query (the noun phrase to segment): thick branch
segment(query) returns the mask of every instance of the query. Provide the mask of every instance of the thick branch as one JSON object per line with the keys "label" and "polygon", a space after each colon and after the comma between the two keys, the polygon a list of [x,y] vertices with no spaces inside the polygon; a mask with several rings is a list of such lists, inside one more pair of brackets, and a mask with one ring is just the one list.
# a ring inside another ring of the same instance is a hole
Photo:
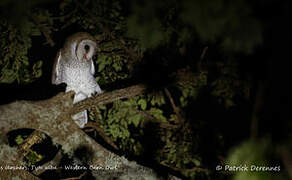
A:
{"label": "thick branch", "polygon": [[136,96],[146,91],[146,87],[143,85],[135,85],[122,89],[116,90],[111,92],[102,94],[91,98],[89,98],[76,104],[74,104],[74,106],[72,109],[71,113],[74,114],[89,108],[93,106],[101,105],[111,103],[117,100],[124,99]]}
{"label": "thick branch", "polygon": [[[0,131],[1,135],[5,135],[12,130],[22,128],[32,128],[43,132],[52,138],[53,142],[62,145],[62,150],[70,155],[73,155],[75,150],[81,147],[85,148],[90,156],[87,164],[97,169],[91,169],[93,174],[100,177],[105,177],[105,179],[119,177],[123,176],[127,179],[131,178],[136,179],[143,177],[151,176],[155,179],[159,179],[154,171],[150,169],[129,161],[123,157],[121,157],[107,150],[97,143],[79,128],[73,121],[71,117],[72,107],[73,109],[72,98],[73,92],[65,93],[67,94],[62,93],[48,100],[35,102],[25,101],[17,101],[8,105],[0,106]],[[145,88],[141,86],[134,86],[98,96],[94,99],[90,99],[89,105],[100,104],[104,104],[115,100],[134,96],[143,92]],[[18,160],[16,163],[14,156],[8,156],[4,154],[0,154],[0,159],[3,160],[3,166],[7,162],[12,162],[12,165],[17,165],[21,163]],[[112,168],[112,170],[106,169],[108,168]],[[101,103],[98,103],[100,99]]]}
{"label": "thick branch", "polygon": [[[146,91],[146,87],[143,85],[135,85],[126,88],[117,90],[99,95],[85,100],[73,105],[72,100],[75,92],[70,92],[65,94],[61,93],[50,99],[36,102],[26,101],[17,101],[6,105],[0,106],[0,135],[5,135],[10,131],[15,129],[28,128],[40,131],[46,134],[52,138],[53,142],[62,145],[63,152],[73,155],[75,150],[81,147],[86,149],[90,155],[89,161],[86,163],[98,169],[96,170],[92,170],[92,174],[105,179],[119,177],[124,177],[124,179],[143,179],[143,177],[152,177],[154,180],[159,178],[154,171],[150,169],[129,161],[123,157],[118,156],[107,150],[93,140],[75,124],[71,117],[74,114],[94,106],[106,104],[122,99],[133,97],[141,94]],[[185,73],[178,73],[178,83],[182,82],[196,84],[196,78],[186,78]],[[21,162],[12,160],[13,156],[5,156],[0,153],[0,159],[3,159],[3,162],[12,162],[16,165]],[[115,168],[112,170],[103,170],[107,167]]]}

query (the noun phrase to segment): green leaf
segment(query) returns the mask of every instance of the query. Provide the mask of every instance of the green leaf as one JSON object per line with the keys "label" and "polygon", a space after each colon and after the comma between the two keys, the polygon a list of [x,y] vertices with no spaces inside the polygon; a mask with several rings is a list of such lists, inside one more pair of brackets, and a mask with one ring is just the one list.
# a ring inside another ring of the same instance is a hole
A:
{"label": "green leaf", "polygon": [[41,69],[43,62],[41,61],[36,62],[33,66],[33,74],[35,78],[39,78],[42,74],[42,69]]}
{"label": "green leaf", "polygon": [[108,59],[107,56],[101,55],[102,56],[98,56],[97,63],[99,63],[98,68],[98,72],[101,72],[105,67],[108,63],[107,60]]}
{"label": "green leaf", "polygon": [[106,64],[103,60],[102,63],[101,62],[98,66],[98,72],[100,72],[105,68]]}
{"label": "green leaf", "polygon": [[192,161],[196,166],[200,166],[201,164],[201,162],[200,161],[196,159],[192,159]]}
{"label": "green leaf", "polygon": [[161,109],[155,108],[151,108],[149,111],[150,115],[151,114],[156,118],[162,121],[163,122],[167,122],[166,118],[163,116],[163,111]]}
{"label": "green leaf", "polygon": [[14,70],[8,69],[4,69],[2,72],[2,76],[0,78],[0,82],[3,83],[11,83],[15,81],[16,77],[16,72],[12,71]]}
{"label": "green leaf", "polygon": [[42,155],[37,153],[34,151],[30,151],[26,157],[26,158],[29,162],[31,164],[35,164],[44,158],[43,157]]}
{"label": "green leaf", "polygon": [[21,135],[18,135],[15,140],[15,141],[18,145],[22,143],[24,140]]}
{"label": "green leaf", "polygon": [[146,110],[147,106],[147,103],[145,99],[140,99],[138,102],[138,103],[140,106],[142,110]]}
{"label": "green leaf", "polygon": [[130,118],[132,123],[133,123],[135,127],[139,127],[138,126],[142,118],[143,117],[139,114],[138,114],[136,115],[135,115]]}
{"label": "green leaf", "polygon": [[112,65],[115,70],[116,71],[120,71],[122,69],[120,65],[117,63],[113,63],[113,65]]}

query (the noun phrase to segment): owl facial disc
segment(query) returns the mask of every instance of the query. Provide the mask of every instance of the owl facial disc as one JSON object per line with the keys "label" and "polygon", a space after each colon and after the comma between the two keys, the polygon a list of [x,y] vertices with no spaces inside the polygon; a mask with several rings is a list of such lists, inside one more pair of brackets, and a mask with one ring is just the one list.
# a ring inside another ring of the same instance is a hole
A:
{"label": "owl facial disc", "polygon": [[90,40],[82,40],[78,45],[76,48],[76,55],[79,61],[84,61],[91,60],[95,53],[96,49],[96,43],[94,41]]}

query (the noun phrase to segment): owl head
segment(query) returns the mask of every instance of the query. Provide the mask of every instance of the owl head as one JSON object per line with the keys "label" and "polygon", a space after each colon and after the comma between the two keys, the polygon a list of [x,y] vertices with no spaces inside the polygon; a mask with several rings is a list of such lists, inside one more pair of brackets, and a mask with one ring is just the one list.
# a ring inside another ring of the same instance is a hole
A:
{"label": "owl head", "polygon": [[66,41],[63,47],[58,53],[56,58],[54,62],[54,65],[52,73],[52,83],[55,84],[59,84],[63,82],[64,82],[63,74],[64,68],[64,66],[73,68],[86,66],[87,67],[91,66],[90,70],[93,75],[95,71],[92,59],[95,54],[97,46],[94,39],[90,34],[84,32],[80,32],[74,34],[66,39]]}
{"label": "owl head", "polygon": [[73,59],[77,59],[78,61],[83,62],[91,60],[94,55],[95,55],[96,49],[96,44],[93,37],[89,34],[84,32],[80,32],[74,34],[68,38],[67,39],[63,48],[64,49],[62,49],[65,56],[73,57]]}

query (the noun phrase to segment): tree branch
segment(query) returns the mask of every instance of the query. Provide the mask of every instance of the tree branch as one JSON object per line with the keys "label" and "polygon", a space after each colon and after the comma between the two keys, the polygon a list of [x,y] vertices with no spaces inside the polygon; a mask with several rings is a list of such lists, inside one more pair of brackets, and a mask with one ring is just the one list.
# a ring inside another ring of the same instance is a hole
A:
{"label": "tree branch", "polygon": [[[18,101],[5,105],[0,106],[0,135],[4,136],[12,130],[24,128],[28,128],[37,130],[51,137],[53,142],[62,146],[63,152],[72,156],[74,155],[74,151],[81,147],[85,147],[90,157],[86,163],[91,166],[97,168],[97,170],[91,169],[92,174],[101,177],[105,177],[104,179],[119,177],[124,177],[124,179],[135,179],[143,177],[151,177],[157,180],[159,177],[152,169],[139,165],[135,162],[131,162],[126,159],[111,152],[104,148],[81,130],[71,118],[72,115],[89,108],[99,105],[107,104],[118,100],[136,96],[146,92],[146,88],[144,85],[140,84],[102,94],[85,100],[73,105],[72,101],[73,101],[74,92],[60,93],[56,96],[50,99],[36,102],[30,101]],[[0,163],[7,164],[17,165],[22,163],[23,154],[17,159],[15,155],[7,155],[0,152]],[[19,149],[26,149],[30,147],[31,142],[38,142],[40,138],[36,138],[33,136]],[[17,150],[12,148],[8,148],[11,153],[18,154]],[[114,170],[103,171],[107,167],[113,167]],[[9,146],[0,141],[0,146],[10,147]],[[32,178],[22,178],[25,179],[34,179]],[[187,82],[192,80],[188,79]],[[24,172],[25,174],[30,173]],[[41,137],[37,135],[36,137]]]}
{"label": "tree branch", "polygon": [[111,146],[116,150],[120,150],[119,149],[112,141],[104,132],[102,128],[97,125],[97,124],[92,122],[88,122],[85,126],[86,127],[90,127],[97,131],[100,136]]}
{"label": "tree branch", "polygon": [[146,87],[145,86],[140,84],[141,85],[134,85],[126,88],[113,91],[108,93],[104,93],[94,97],[86,99],[82,101],[75,104],[71,110],[71,113],[72,115],[89,108],[93,106],[101,105],[111,103],[117,100],[124,99],[136,96],[146,91]]}
{"label": "tree branch", "polygon": [[[118,177],[123,176],[127,179],[131,178],[136,179],[141,176],[142,177],[150,176],[158,180],[158,175],[151,169],[130,161],[107,150],[97,143],[79,128],[74,122],[71,117],[72,109],[74,109],[72,101],[73,92],[69,92],[65,94],[61,93],[50,99],[36,102],[28,101],[17,101],[6,105],[0,106],[0,130],[1,136],[6,134],[11,130],[23,128],[30,128],[41,131],[51,137],[53,142],[62,145],[62,151],[72,156],[74,155],[74,151],[81,147],[85,147],[90,157],[87,163],[92,167],[98,168],[91,172],[97,176],[102,176],[106,179],[109,177]],[[81,107],[86,109],[90,106],[112,102],[115,100],[131,97],[144,92],[145,88],[138,85],[108,93],[103,94],[83,103],[79,103],[77,107]],[[20,159],[15,160],[15,155],[8,156],[5,154],[0,153],[0,158],[3,163],[2,165],[9,164],[16,166],[16,165],[21,164]],[[12,153],[17,153],[17,151],[11,148]],[[113,170],[107,170],[105,169],[112,166]],[[26,179],[34,179],[32,178],[23,178]]]}

